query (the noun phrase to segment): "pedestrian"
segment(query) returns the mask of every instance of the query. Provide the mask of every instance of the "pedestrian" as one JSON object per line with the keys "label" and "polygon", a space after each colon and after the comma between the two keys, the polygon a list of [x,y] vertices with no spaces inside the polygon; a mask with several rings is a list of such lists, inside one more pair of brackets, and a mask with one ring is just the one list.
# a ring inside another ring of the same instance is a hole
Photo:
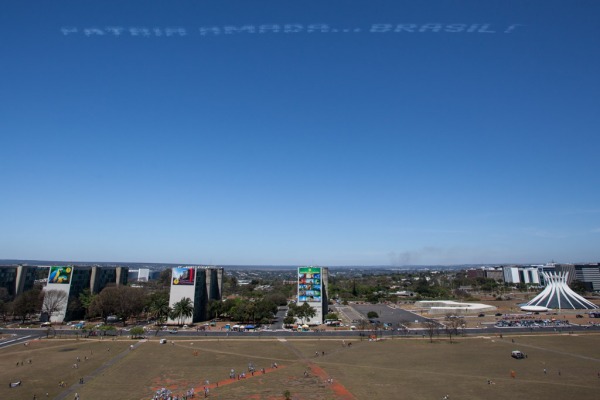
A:
{"label": "pedestrian", "polygon": [[547,372],[546,368],[543,369],[543,370],[543,371],[546,376]]}

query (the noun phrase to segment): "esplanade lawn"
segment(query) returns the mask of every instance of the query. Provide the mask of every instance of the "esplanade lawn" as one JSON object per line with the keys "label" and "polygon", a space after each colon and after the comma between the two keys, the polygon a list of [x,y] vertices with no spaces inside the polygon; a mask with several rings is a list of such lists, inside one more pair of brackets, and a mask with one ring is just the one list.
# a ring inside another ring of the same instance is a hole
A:
{"label": "esplanade lawn", "polygon": [[[209,388],[208,397],[216,399],[285,399],[284,392],[288,391],[292,399],[440,399],[447,395],[450,399],[597,399],[600,392],[600,336],[596,334],[570,334],[553,333],[545,335],[518,335],[459,337],[451,343],[442,336],[430,343],[429,338],[389,339],[378,341],[360,340],[356,337],[311,339],[281,338],[176,338],[163,345],[153,338],[146,341],[119,339],[43,339],[0,349],[0,399],[71,399],[78,393],[82,400],[125,399],[152,399],[157,389],[164,388],[179,396],[194,387],[196,398],[204,397],[204,386]],[[528,355],[520,361],[510,357],[514,349]],[[11,389],[10,384],[17,382],[22,384]]]}

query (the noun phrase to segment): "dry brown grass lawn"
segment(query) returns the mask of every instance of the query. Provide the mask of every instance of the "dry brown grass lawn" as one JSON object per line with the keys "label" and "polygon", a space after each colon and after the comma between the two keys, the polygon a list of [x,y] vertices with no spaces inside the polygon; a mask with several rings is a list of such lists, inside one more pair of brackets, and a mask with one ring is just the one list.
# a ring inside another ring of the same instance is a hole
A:
{"label": "dry brown grass lawn", "polygon": [[[399,339],[374,342],[352,340],[352,347],[342,346],[342,339],[301,340],[251,339],[224,339],[177,340],[172,344],[161,345],[155,340],[143,343],[109,368],[77,389],[83,399],[150,399],[156,387],[169,387],[179,394],[193,385],[197,392],[202,390],[203,382],[208,379],[212,387],[219,380],[220,387],[211,389],[210,398],[225,399],[282,399],[284,390],[289,390],[297,400],[343,399],[336,384],[341,384],[357,399],[439,399],[448,394],[451,399],[559,399],[563,398],[596,399],[600,388],[600,335],[581,335],[568,335],[462,338],[451,344],[444,339],[431,343],[426,339]],[[0,350],[0,399],[31,399],[34,393],[42,400],[47,390],[51,399],[65,389],[58,388],[58,381],[63,380],[72,385],[121,351],[126,351],[131,341],[81,341],[52,339]],[[228,379],[230,368],[237,372],[247,371],[248,363],[253,363],[259,371],[263,366],[269,371],[240,381]],[[516,348],[528,354],[528,359],[516,360],[510,357],[510,351]],[[76,370],[71,367],[77,357],[92,356]],[[8,389],[8,382],[15,379],[24,381],[22,388]],[[281,368],[271,369],[272,362],[277,362]],[[335,386],[325,382],[330,377],[334,379]],[[25,365],[16,367],[16,362],[22,360]],[[511,378],[511,371],[515,372],[517,378]]]}

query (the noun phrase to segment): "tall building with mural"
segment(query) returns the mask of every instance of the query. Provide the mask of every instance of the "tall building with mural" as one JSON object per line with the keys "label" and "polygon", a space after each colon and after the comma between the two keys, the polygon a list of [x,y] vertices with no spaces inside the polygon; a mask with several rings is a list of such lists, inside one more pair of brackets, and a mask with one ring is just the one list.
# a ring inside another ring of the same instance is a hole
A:
{"label": "tall building with mural", "polygon": [[73,310],[69,310],[70,300],[77,298],[85,289],[89,289],[91,293],[96,294],[110,284],[118,285],[127,285],[128,271],[128,267],[110,267],[88,266],[50,266],[47,284],[44,290],[55,290],[62,291],[66,293],[63,303],[59,306],[60,310],[47,317],[52,322],[61,322],[71,320]]}
{"label": "tall building with mural", "polygon": [[297,305],[301,306],[306,303],[316,310],[316,315],[305,322],[309,325],[318,325],[323,323],[325,317],[328,312],[328,302],[327,293],[328,269],[323,267],[302,267],[298,268],[298,296]]}
{"label": "tall building with mural", "polygon": [[208,304],[209,300],[221,300],[222,292],[223,274],[224,268],[196,266],[180,266],[172,269],[172,273],[169,306],[172,308],[180,301],[185,298],[189,298],[192,302],[193,308],[193,315],[179,320],[169,319],[168,323],[177,323],[182,322],[186,324],[208,320]]}

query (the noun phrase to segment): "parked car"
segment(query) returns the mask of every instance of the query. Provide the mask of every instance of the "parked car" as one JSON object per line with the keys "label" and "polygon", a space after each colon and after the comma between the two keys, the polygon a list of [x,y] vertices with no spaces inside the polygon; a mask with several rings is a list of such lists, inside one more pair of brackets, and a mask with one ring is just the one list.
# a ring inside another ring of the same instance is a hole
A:
{"label": "parked car", "polygon": [[522,359],[526,358],[526,355],[520,351],[518,350],[516,350],[511,352],[511,357],[512,357],[516,359]]}

